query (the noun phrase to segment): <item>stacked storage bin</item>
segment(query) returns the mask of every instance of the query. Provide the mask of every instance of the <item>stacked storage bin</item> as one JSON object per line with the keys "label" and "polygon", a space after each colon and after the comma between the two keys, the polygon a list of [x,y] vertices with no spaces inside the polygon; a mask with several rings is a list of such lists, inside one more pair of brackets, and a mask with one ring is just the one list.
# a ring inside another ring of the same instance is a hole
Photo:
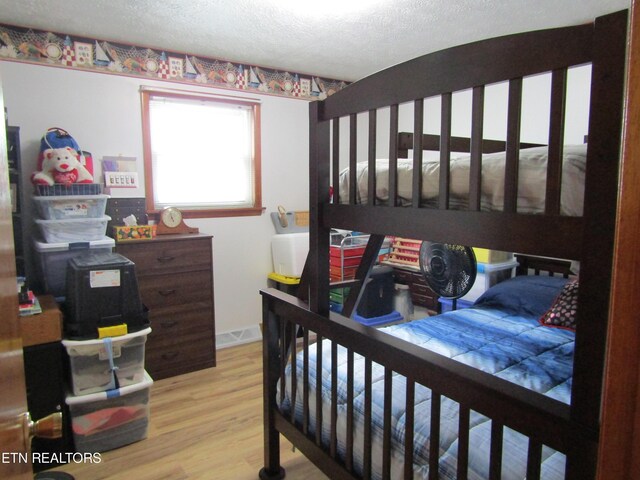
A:
{"label": "stacked storage bin", "polygon": [[36,194],[33,199],[38,216],[35,221],[41,235],[34,243],[42,290],[55,296],[64,308],[64,338],[62,342],[69,359],[69,391],[66,397],[76,451],[86,453],[103,452],[146,438],[149,414],[149,397],[152,380],[144,368],[146,338],[151,330],[148,326],[148,314],[140,300],[134,266],[131,261],[113,252],[116,242],[105,234],[110,217],[105,214],[108,195],[101,194],[99,184],[36,186]]}
{"label": "stacked storage bin", "polygon": [[103,452],[124,446],[141,440],[147,437],[149,417],[149,405],[150,391],[153,381],[144,368],[144,355],[146,338],[152,329],[148,328],[137,332],[111,338],[81,341],[62,340],[70,359],[72,393],[68,394],[65,400],[70,412],[74,443],[77,452],[86,453]]}
{"label": "stacked storage bin", "polygon": [[33,198],[38,218],[34,219],[40,234],[34,242],[36,265],[41,290],[59,299],[65,295],[65,273],[68,260],[87,252],[111,252],[115,245],[115,241],[106,236],[106,227],[110,218],[105,213],[108,195],[100,194],[99,184],[76,184],[69,187],[61,185],[46,186],[37,184],[36,194]]}
{"label": "stacked storage bin", "polygon": [[133,262],[119,254],[108,252],[93,252],[69,259],[66,274],[66,286],[64,327],[65,337],[63,343],[70,360],[71,392],[65,397],[70,413],[76,451],[86,453],[107,451],[147,438],[150,389],[153,381],[144,368],[146,338],[151,331],[148,325],[148,314],[140,299]]}

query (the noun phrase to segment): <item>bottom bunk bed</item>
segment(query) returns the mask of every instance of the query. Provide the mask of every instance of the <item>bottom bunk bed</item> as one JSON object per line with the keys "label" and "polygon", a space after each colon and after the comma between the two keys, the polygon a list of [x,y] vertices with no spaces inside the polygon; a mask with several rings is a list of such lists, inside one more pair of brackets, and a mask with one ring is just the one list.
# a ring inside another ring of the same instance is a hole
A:
{"label": "bottom bunk bed", "polygon": [[[562,276],[519,276],[496,285],[479,298],[472,307],[371,331],[346,318],[328,330],[326,319],[318,319],[295,300],[273,291],[264,291],[265,313],[265,364],[277,386],[275,412],[266,412],[285,436],[300,436],[293,443],[313,458],[315,448],[337,461],[325,472],[332,478],[379,478],[564,479],[566,449],[589,440],[574,438],[567,426],[573,359],[574,331],[569,328],[545,325],[541,320],[554,305],[566,302],[560,294],[575,282],[566,279],[568,267],[562,264]],[[523,422],[537,415],[549,436],[543,440],[530,440]],[[519,399],[520,404],[501,407],[501,394]],[[440,367],[453,369],[451,378],[440,378],[435,370]],[[369,351],[367,337],[379,340],[377,354]],[[528,268],[539,270],[531,257],[522,257]],[[509,384],[498,384],[491,378],[507,380]],[[483,414],[484,407],[491,411],[491,420]],[[498,388],[492,395],[483,385]],[[264,471],[261,478],[272,478]]]}

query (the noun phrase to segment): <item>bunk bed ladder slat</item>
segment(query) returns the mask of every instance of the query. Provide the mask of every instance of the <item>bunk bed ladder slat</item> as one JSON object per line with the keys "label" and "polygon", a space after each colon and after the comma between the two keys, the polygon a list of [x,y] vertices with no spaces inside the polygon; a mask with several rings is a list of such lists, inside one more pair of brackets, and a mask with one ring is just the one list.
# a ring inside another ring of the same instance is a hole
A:
{"label": "bunk bed ladder slat", "polygon": [[469,196],[469,210],[478,212],[481,208],[482,155],[483,151],[482,145],[484,118],[484,86],[473,87],[472,102],[472,123],[470,153]]}
{"label": "bunk bed ladder slat", "polygon": [[398,182],[397,178],[398,152],[398,129],[399,109],[398,104],[390,105],[390,126],[389,149],[389,205],[394,207],[398,205]]}
{"label": "bunk bed ladder slat", "polygon": [[[316,405],[322,405],[322,339],[319,334],[317,338],[316,351]],[[317,446],[322,446],[322,430],[320,426],[322,425],[322,408],[315,408],[315,442]]]}
{"label": "bunk bed ladder slat", "polygon": [[337,357],[337,349],[338,345],[335,341],[331,341],[331,390],[330,394],[331,398],[330,419],[330,456],[335,459],[337,454],[337,389],[338,372]]}
{"label": "bunk bed ladder slat", "polygon": [[457,480],[467,480],[468,474],[469,441],[470,415],[470,408],[460,403],[459,416],[458,447],[457,458]]}
{"label": "bunk bed ladder slat", "polygon": [[369,358],[365,359],[364,372],[364,380],[365,384],[364,393],[364,427],[363,431],[364,435],[363,470],[363,478],[367,480],[371,478],[372,451],[372,433],[371,429],[372,415],[372,362]]}
{"label": "bunk bed ladder slat", "polygon": [[347,356],[347,410],[346,433],[346,439],[345,466],[348,471],[353,473],[353,455],[354,447],[353,443],[354,409],[353,403],[354,397],[354,350],[348,349]]}
{"label": "bunk bed ladder slat", "polygon": [[414,103],[414,111],[413,160],[412,196],[412,206],[419,209],[421,201],[422,169],[423,154],[422,145],[422,135],[424,120],[424,103],[423,99],[417,99]]}
{"label": "bunk bed ladder slat", "polygon": [[297,364],[296,359],[297,347],[296,349],[297,341],[297,332],[298,330],[297,325],[291,322],[287,322],[286,326],[287,330],[287,334],[289,337],[289,347],[291,371],[291,422],[295,425],[295,408],[292,408],[296,405],[297,395]]}
{"label": "bunk bed ladder slat", "polygon": [[490,458],[490,463],[489,480],[500,480],[502,467],[502,456],[503,434],[503,426],[495,420],[491,420],[491,435]]}
{"label": "bunk bed ladder slat", "polygon": [[446,93],[441,96],[441,125],[440,142],[439,146],[440,150],[440,161],[439,194],[439,208],[445,210],[449,209],[450,183],[451,130],[452,116],[452,93]]}
{"label": "bunk bed ladder slat", "polygon": [[[280,384],[284,386],[286,377],[285,370],[287,359],[287,346],[285,329],[286,325],[284,318],[279,319],[280,324],[280,328],[279,330],[281,337],[279,341],[280,351],[280,360],[281,364],[280,369],[281,374],[280,379]],[[280,394],[280,403],[282,403],[285,397],[285,393],[284,389],[281,389]]]}
{"label": "bunk bed ladder slat", "polygon": [[340,183],[340,118],[336,118],[332,120],[332,185],[334,186],[332,199],[335,204],[340,204],[340,193],[338,187]]}
{"label": "bunk bed ladder slat", "polygon": [[529,439],[528,455],[527,460],[527,480],[540,480],[541,469],[542,455],[542,444],[532,439]]}
{"label": "bunk bed ladder slat", "polygon": [[369,111],[369,124],[368,147],[368,199],[367,204],[372,206],[376,204],[376,194],[377,182],[375,173],[376,169],[376,152],[377,130],[377,110],[373,109]]}
{"label": "bunk bed ladder slat", "polygon": [[551,92],[551,104],[549,138],[549,145],[545,202],[545,214],[550,215],[560,215],[561,196],[563,147],[564,139],[566,95],[567,68],[554,70],[552,73]]}
{"label": "bunk bed ladder slat", "polygon": [[405,431],[404,460],[404,479],[409,480],[413,479],[413,461],[414,439],[415,398],[415,382],[410,378],[406,378],[406,386]]}
{"label": "bunk bed ladder slat", "polygon": [[385,366],[384,373],[384,397],[383,420],[383,442],[382,475],[383,480],[389,480],[391,475],[391,431],[392,393],[392,370]]}
{"label": "bunk bed ladder slat", "polygon": [[350,133],[349,140],[349,173],[350,177],[349,184],[349,203],[352,205],[356,204],[357,180],[357,118],[356,114],[351,114],[349,118]]}
{"label": "bunk bed ladder slat", "polygon": [[439,476],[439,461],[440,439],[441,398],[441,395],[434,391],[432,391],[431,402],[431,418],[429,442],[430,442],[429,455],[429,480],[438,480]]}
{"label": "bunk bed ladder slat", "polygon": [[517,78],[509,81],[506,152],[505,169],[504,202],[504,212],[509,213],[516,213],[517,209],[518,179],[520,142],[520,132],[522,101],[522,78]]}
{"label": "bunk bed ladder slat", "polygon": [[310,393],[309,384],[309,332],[308,328],[304,328],[303,331],[303,419],[302,430],[305,435],[308,435],[309,431],[309,391]]}

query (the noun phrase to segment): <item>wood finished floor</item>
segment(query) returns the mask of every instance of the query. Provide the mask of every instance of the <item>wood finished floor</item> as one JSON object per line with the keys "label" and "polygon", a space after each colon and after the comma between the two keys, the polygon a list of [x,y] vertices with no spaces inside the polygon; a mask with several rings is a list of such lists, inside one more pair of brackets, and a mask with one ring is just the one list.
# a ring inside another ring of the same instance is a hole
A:
{"label": "wood finished floor", "polygon": [[[150,423],[147,439],[103,454],[101,464],[69,464],[57,469],[71,474],[78,480],[122,479],[143,480],[172,480],[193,479],[252,480],[258,478],[258,472],[263,463],[262,408],[262,364],[261,341],[217,351],[217,367],[157,381],[152,385]],[[297,451],[293,452],[289,441],[281,439],[281,462],[286,471],[288,480],[328,480],[326,476]]]}

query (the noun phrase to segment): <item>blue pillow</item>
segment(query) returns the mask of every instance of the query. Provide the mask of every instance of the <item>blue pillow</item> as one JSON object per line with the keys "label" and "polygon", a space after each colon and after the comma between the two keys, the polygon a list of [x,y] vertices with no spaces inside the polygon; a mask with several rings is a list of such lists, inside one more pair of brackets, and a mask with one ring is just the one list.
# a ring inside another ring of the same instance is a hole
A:
{"label": "blue pillow", "polygon": [[561,277],[537,276],[518,276],[499,283],[490,288],[475,301],[474,306],[484,306],[499,309],[517,315],[525,317],[531,316],[537,318],[541,317],[551,306],[568,280]]}

